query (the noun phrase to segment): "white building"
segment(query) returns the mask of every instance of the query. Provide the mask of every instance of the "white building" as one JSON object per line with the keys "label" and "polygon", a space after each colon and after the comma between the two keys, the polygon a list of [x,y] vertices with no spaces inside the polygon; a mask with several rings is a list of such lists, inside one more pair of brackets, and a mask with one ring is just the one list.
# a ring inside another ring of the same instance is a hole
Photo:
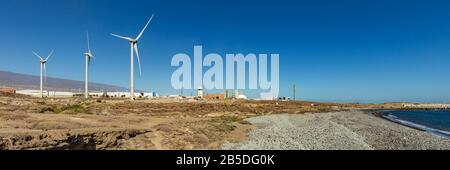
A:
{"label": "white building", "polygon": [[[74,93],[73,92],[55,91],[43,91],[43,96],[46,97],[73,97]],[[34,97],[40,97],[40,90],[17,90],[16,93],[19,94],[28,95]]]}
{"label": "white building", "polygon": [[197,90],[197,97],[202,98],[203,98],[203,90],[202,86],[199,86]]}

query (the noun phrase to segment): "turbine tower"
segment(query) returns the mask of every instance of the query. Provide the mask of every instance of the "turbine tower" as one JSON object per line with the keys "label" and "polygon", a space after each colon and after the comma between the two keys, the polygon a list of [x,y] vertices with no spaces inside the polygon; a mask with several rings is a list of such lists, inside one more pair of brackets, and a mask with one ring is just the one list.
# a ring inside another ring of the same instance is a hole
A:
{"label": "turbine tower", "polygon": [[38,57],[40,61],[40,95],[42,99],[43,97],[43,71],[44,73],[44,77],[46,80],[46,64],[48,60],[53,53],[53,49],[48,56],[44,59],[39,55],[36,52],[32,51],[34,55]]}
{"label": "turbine tower", "polygon": [[90,50],[89,34],[87,31],[87,44],[88,46],[87,51],[88,52],[84,53],[85,57],[85,98],[88,98],[89,97],[88,86],[88,74],[89,76],[88,72],[91,58],[93,58],[93,56]]}
{"label": "turbine tower", "polygon": [[113,36],[129,41],[131,46],[130,53],[130,61],[131,59],[130,66],[130,99],[133,100],[134,100],[134,60],[133,53],[135,52],[136,54],[139,66],[139,71],[140,75],[142,74],[141,69],[140,58],[139,56],[137,43],[139,39],[140,39],[147,27],[151,21],[154,15],[152,13],[152,15],[144,27],[141,31],[136,38],[126,37],[114,34],[110,34]]}

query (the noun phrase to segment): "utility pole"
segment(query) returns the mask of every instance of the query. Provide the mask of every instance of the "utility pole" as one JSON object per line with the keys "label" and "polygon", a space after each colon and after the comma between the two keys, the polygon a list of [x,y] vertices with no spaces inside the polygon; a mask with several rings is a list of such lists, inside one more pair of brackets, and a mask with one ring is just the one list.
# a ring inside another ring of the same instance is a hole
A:
{"label": "utility pole", "polygon": [[295,102],[296,98],[296,87],[294,83],[293,88],[293,99]]}

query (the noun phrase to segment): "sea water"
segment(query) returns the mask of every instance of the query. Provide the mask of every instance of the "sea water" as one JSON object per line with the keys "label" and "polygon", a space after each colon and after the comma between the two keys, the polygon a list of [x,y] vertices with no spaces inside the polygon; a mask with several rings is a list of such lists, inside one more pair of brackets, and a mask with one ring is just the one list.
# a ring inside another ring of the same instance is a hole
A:
{"label": "sea water", "polygon": [[429,132],[438,135],[445,137],[450,138],[450,110],[391,110],[383,112],[383,117],[395,122],[411,127]]}

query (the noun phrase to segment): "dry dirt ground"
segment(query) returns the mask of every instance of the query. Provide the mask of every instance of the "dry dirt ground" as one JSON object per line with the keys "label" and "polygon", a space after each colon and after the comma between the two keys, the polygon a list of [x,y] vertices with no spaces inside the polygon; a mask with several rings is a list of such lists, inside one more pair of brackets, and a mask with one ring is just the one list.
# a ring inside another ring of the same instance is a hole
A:
{"label": "dry dirt ground", "polygon": [[134,101],[106,99],[91,99],[87,100],[79,98],[40,99],[17,95],[9,95],[1,94],[0,99],[0,149],[219,149],[224,141],[236,142],[246,140],[248,131],[255,127],[242,119],[251,117],[279,113],[288,113],[299,114],[307,112],[324,112],[342,110],[363,106],[357,105],[348,105],[328,103],[294,102],[259,101],[244,101],[234,100],[212,101],[181,100],[175,99],[141,100]]}

